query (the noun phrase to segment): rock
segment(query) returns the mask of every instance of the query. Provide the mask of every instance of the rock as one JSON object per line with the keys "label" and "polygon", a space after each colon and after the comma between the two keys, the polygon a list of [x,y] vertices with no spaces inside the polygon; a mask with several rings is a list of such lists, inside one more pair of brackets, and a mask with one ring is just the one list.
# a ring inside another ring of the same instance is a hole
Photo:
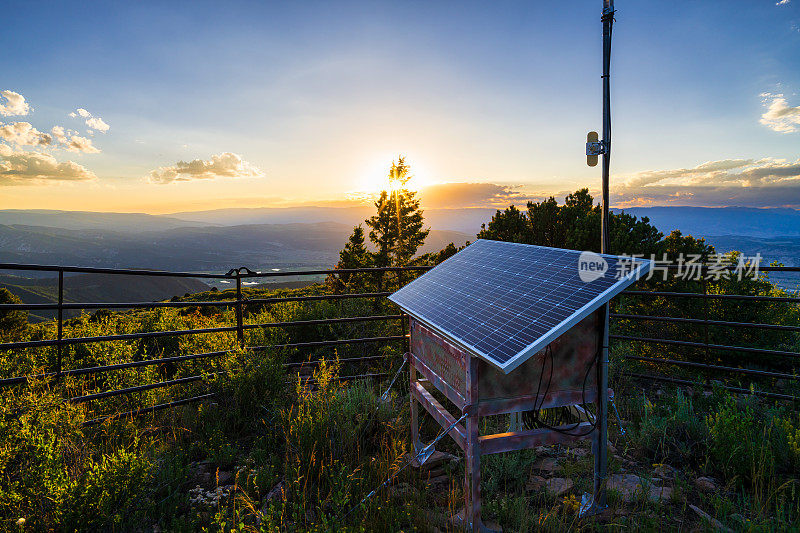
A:
{"label": "rock", "polygon": [[459,457],[446,452],[437,451],[432,452],[432,454],[424,464],[420,465],[418,460],[412,458],[412,455],[408,453],[405,456],[406,460],[412,459],[411,461],[410,465],[415,468],[420,468],[424,471],[428,471],[441,466],[447,463],[456,463],[460,461]]}
{"label": "rock", "polygon": [[667,479],[672,479],[675,475],[675,469],[667,464],[656,464],[652,466],[654,466],[653,473],[657,476]]}
{"label": "rock", "polygon": [[607,483],[607,488],[619,492],[623,499],[628,502],[634,499],[638,493],[642,493],[642,484],[641,479],[639,476],[632,474],[614,474],[609,479]]}
{"label": "rock", "polygon": [[285,500],[286,498],[284,486],[284,482],[280,481],[269,491],[265,497],[265,504],[273,500]]}
{"label": "rock", "polygon": [[694,505],[690,504],[689,507],[691,509],[700,517],[708,522],[717,529],[727,532],[732,532],[732,530],[726,527],[718,520],[714,518]]}
{"label": "rock", "polygon": [[441,484],[448,484],[450,480],[449,476],[445,475],[441,475],[441,476],[429,478],[427,481],[428,484],[432,486],[432,485]]}
{"label": "rock", "polygon": [[[463,508],[456,513],[457,514],[452,515],[448,521],[450,525],[458,530],[464,527],[464,520],[465,514]],[[492,533],[502,533],[502,527],[498,524],[494,522],[488,521],[482,519],[483,525],[486,529],[481,531],[485,531],[487,530]]]}
{"label": "rock", "polygon": [[546,473],[551,475],[556,472],[562,468],[558,465],[558,460],[554,458],[540,458],[533,464],[533,468],[538,471]]}
{"label": "rock", "polygon": [[439,476],[447,475],[447,473],[445,469],[441,467],[437,467],[427,471],[426,473],[428,478],[441,477]]}
{"label": "rock", "polygon": [[670,487],[659,487],[652,484],[649,489],[648,497],[651,501],[655,502],[668,501],[672,496],[674,490]]}
{"label": "rock", "polygon": [[545,455],[549,453],[550,449],[546,446],[536,446],[535,448],[535,452],[537,456],[541,455]]}
{"label": "rock", "polygon": [[234,479],[233,473],[226,471],[218,471],[217,476],[217,484],[221,486],[230,484]]}
{"label": "rock", "polygon": [[553,478],[546,481],[546,483],[548,492],[555,496],[560,496],[570,491],[574,485],[573,481],[568,478]]}
{"label": "rock", "polygon": [[697,489],[702,492],[707,493],[713,492],[717,490],[717,486],[713,479],[709,477],[700,477],[695,480],[694,484]]}
{"label": "rock", "polygon": [[526,490],[533,492],[542,490],[547,484],[547,480],[540,476],[536,475],[532,475],[526,485]]}
{"label": "rock", "polygon": [[609,441],[607,443],[607,447],[610,454],[613,455],[617,453],[617,450],[615,446]]}
{"label": "rock", "polygon": [[571,448],[573,449],[569,449],[569,454],[577,458],[580,458],[585,457],[591,453],[590,451],[584,448]]}

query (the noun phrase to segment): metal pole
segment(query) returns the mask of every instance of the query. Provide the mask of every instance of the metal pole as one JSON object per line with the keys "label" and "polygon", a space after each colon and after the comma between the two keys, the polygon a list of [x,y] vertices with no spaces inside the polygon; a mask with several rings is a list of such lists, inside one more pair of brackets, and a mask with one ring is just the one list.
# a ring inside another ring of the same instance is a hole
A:
{"label": "metal pole", "polygon": [[240,269],[236,269],[236,310],[237,332],[237,337],[241,348],[244,348],[243,310],[242,301],[241,276]]}
{"label": "metal pole", "polygon": [[603,123],[602,141],[603,145],[602,162],[602,205],[601,228],[601,253],[609,253],[609,179],[611,144],[610,83],[611,40],[614,9],[612,0],[605,0],[601,19],[603,23]]}
{"label": "metal pole", "polygon": [[57,318],[58,322],[57,327],[57,336],[58,340],[57,349],[57,378],[60,377],[62,371],[63,333],[63,307],[64,277],[64,272],[61,268],[58,273],[58,299]]}
{"label": "metal pole", "polygon": [[[601,253],[610,253],[609,240],[609,179],[611,144],[610,85],[611,40],[614,11],[613,0],[604,0],[601,20],[603,24],[603,119],[602,188],[601,241]],[[608,404],[609,324],[609,305],[605,304],[602,315],[603,325],[602,344],[598,372],[597,445],[595,460],[594,491],[594,510],[599,511],[606,506],[605,482],[607,477]]]}

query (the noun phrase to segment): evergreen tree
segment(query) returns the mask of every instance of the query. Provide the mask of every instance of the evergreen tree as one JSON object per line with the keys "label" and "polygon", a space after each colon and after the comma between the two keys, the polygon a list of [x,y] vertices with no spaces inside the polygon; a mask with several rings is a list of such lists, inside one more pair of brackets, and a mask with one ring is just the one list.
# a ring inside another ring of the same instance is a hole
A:
{"label": "evergreen tree", "polygon": [[423,229],[424,223],[423,212],[415,192],[407,189],[407,183],[411,179],[410,168],[401,155],[396,162],[393,161],[388,175],[392,191],[383,191],[375,204],[378,213],[365,221],[370,229],[369,238],[377,247],[374,257],[374,265],[380,267],[407,265],[429,234],[430,229]]}
{"label": "evergreen tree", "polygon": [[[600,206],[593,203],[593,198],[585,188],[568,195],[562,206],[552,197],[540,202],[528,202],[526,212],[512,206],[503,211],[497,211],[488,225],[483,224],[477,238],[515,242],[568,249],[600,251]],[[663,234],[650,224],[647,216],[640,219],[628,214],[611,212],[609,218],[609,230],[611,254],[657,254],[664,250]]]}
{"label": "evergreen tree", "polygon": [[[343,249],[339,253],[339,262],[333,267],[337,270],[365,268],[373,266],[374,261],[373,256],[366,248],[364,230],[360,224],[354,228],[354,229]],[[342,289],[349,285],[364,285],[358,282],[366,277],[362,274],[345,272],[337,275],[329,275],[327,282],[336,290]]]}

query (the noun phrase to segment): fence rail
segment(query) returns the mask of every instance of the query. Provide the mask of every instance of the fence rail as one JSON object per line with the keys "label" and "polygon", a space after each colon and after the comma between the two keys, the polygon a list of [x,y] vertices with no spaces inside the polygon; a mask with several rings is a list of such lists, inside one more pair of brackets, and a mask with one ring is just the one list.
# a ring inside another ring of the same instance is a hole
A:
{"label": "fence rail", "polygon": [[[1,263],[0,270],[53,272],[58,275],[57,301],[50,303],[0,304],[0,310],[56,310],[56,339],[0,343],[0,351],[57,346],[56,368],[49,372],[0,379],[0,387],[18,385],[30,380],[93,375],[119,370],[221,357],[232,352],[228,350],[174,356],[73,369],[62,369],[63,347],[83,344],[217,333],[235,333],[240,348],[256,352],[276,349],[313,348],[359,344],[409,342],[404,313],[244,324],[245,306],[269,305],[287,302],[302,302],[384,298],[391,293],[385,291],[258,298],[245,298],[242,288],[242,279],[349,274],[378,274],[427,271],[430,267],[425,266],[266,272],[255,272],[246,268],[232,269],[224,274]],[[235,295],[232,299],[204,301],[114,302],[64,302],[65,275],[82,273],[210,279],[236,281]],[[228,326],[68,338],[64,337],[64,310],[182,308],[234,308],[236,325]],[[245,345],[245,331],[266,328],[284,328],[374,322],[398,322],[398,334],[251,346]],[[710,343],[707,335],[703,342],[656,337],[613,334],[610,339],[617,342],[640,343],[769,356],[799,360],[800,352]],[[773,324],[627,313],[610,313],[611,321],[657,322],[708,327],[758,329],[791,333],[800,332],[800,325]],[[628,355],[623,360],[760,378],[770,378],[794,381],[800,379],[796,374],[771,370],[745,368],[663,357]],[[677,299],[685,298],[795,304],[800,303],[800,297],[726,294],[708,294],[703,282],[703,293],[641,290],[627,290],[623,294],[633,297]],[[82,403],[154,389],[202,381],[202,374],[84,395],[65,399],[72,403]],[[135,416],[211,398],[213,394],[201,394],[153,406],[99,417],[84,423],[89,426],[122,417]],[[635,379],[669,382],[682,385],[709,386],[709,382],[698,382],[667,376],[626,372]],[[767,390],[755,390],[756,394],[783,400],[799,400],[794,396]],[[357,363],[387,359],[383,355],[343,358],[341,363]],[[800,272],[800,267],[762,267],[761,271]],[[284,363],[287,368],[315,366],[319,360]],[[372,372],[342,377],[346,379],[382,377],[385,373]],[[725,385],[732,392],[751,392],[744,388]]]}

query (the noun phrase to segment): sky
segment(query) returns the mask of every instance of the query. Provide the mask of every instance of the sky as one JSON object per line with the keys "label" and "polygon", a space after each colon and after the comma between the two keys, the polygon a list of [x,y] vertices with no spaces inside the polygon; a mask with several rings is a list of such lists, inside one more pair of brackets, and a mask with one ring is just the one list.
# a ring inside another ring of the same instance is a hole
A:
{"label": "sky", "polygon": [[[600,189],[600,167],[587,168],[583,149],[587,131],[601,129],[601,1],[543,2],[371,2],[15,2],[4,9],[0,35],[0,207],[162,213],[216,208],[309,205],[351,205],[366,201],[383,186],[391,161],[402,153],[412,168],[424,205],[435,207],[499,207],[554,195],[559,199],[578,188]],[[617,0],[613,40],[612,81],[613,140],[611,194],[614,207],[664,205],[800,207],[800,0],[668,2]]]}

